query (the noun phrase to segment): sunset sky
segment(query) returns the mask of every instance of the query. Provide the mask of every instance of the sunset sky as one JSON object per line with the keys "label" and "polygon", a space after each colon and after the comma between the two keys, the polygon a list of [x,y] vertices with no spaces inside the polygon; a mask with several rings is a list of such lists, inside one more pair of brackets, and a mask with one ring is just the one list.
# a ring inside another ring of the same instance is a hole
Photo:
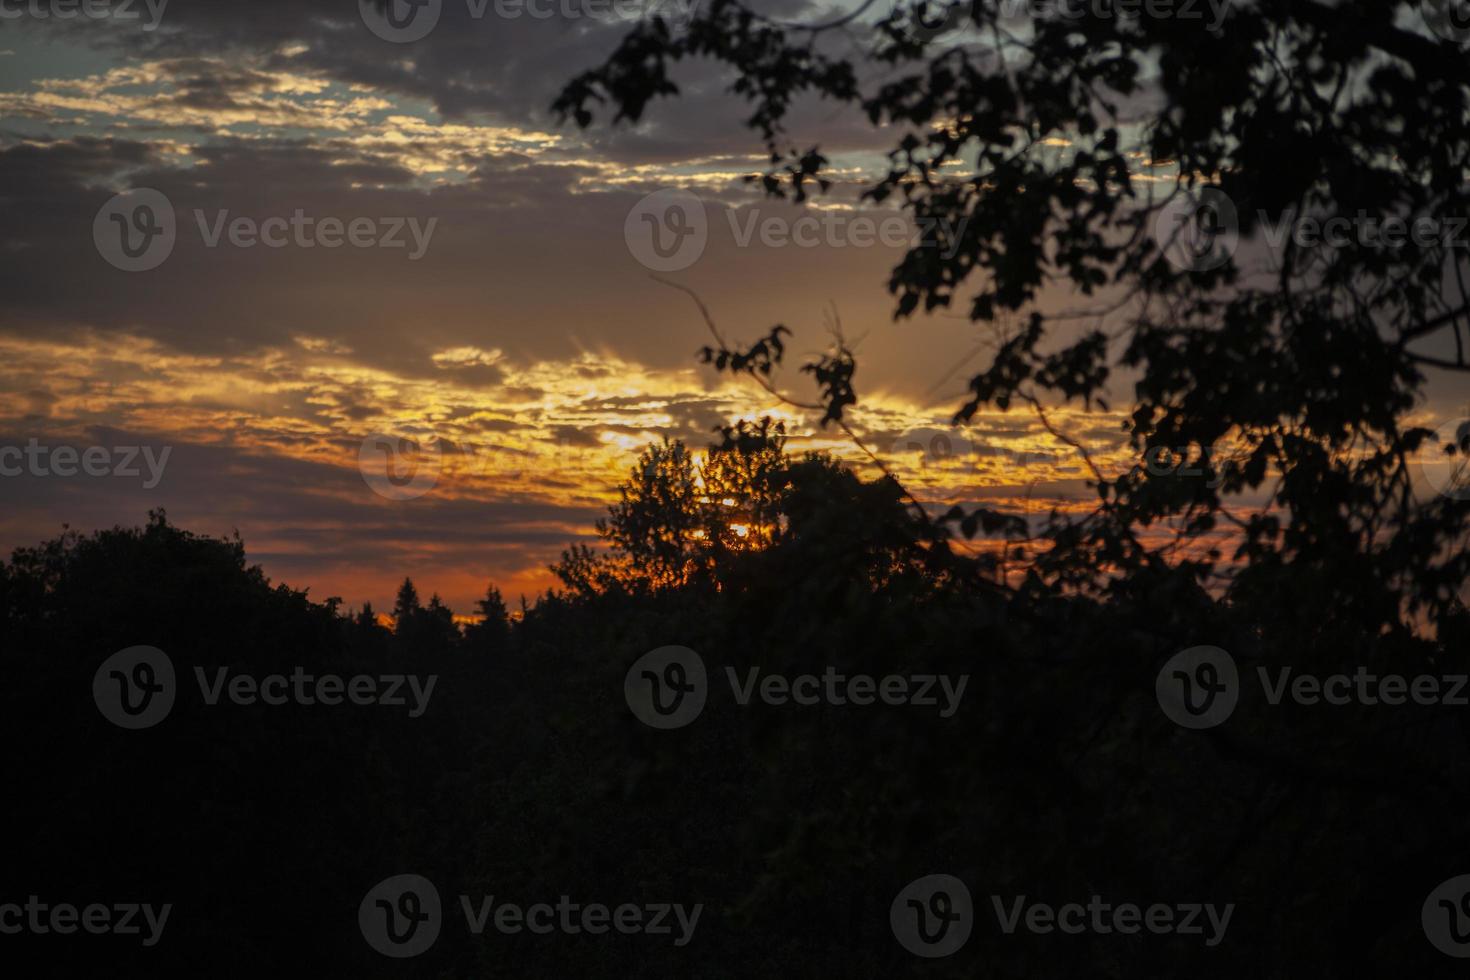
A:
{"label": "sunset sky", "polygon": [[[421,41],[391,44],[369,30],[355,2],[170,0],[154,30],[141,0],[138,20],[0,19],[0,445],[171,447],[164,478],[21,476],[0,478],[0,549],[37,543],[62,529],[141,523],[154,507],[191,531],[243,535],[250,558],[278,582],[385,608],[404,574],[463,613],[493,580],[510,598],[551,584],[545,567],[572,541],[584,539],[642,446],[666,436],[704,446],[714,425],[769,414],[788,420],[795,449],[828,448],[858,462],[855,449],[754,388],[716,375],[693,356],[709,338],[689,297],[653,281],[624,236],[630,212],[651,191],[685,187],[705,202],[709,245],[691,266],[668,275],[701,295],[726,335],[748,341],[785,322],[796,364],[825,345],[833,311],[859,352],[857,430],[934,499],[1046,502],[1087,496],[1077,460],[1024,411],[982,414],[960,437],[961,459],[938,463],[904,446],[944,431],[962,393],[992,334],[956,312],[895,323],[884,283],[903,248],[829,241],[813,247],[738,241],[749,218],[791,220],[801,212],[756,198],[740,178],[763,167],[761,148],[719,76],[695,65],[684,75],[685,98],[659,104],[639,127],[564,128],[547,111],[562,84],[609,52],[629,21],[591,16],[513,17],[472,17],[464,0],[446,0],[439,24]],[[299,210],[312,220],[409,219],[433,231],[416,259],[411,248],[208,245],[208,226],[237,219],[289,219]],[[823,145],[845,179],[822,204],[841,229],[896,136],[843,109],[802,105],[792,142]],[[114,269],[94,242],[94,219],[116,193],[133,187],[161,191],[177,214],[177,239],[166,261],[144,272]],[[372,491],[359,469],[359,448],[372,433],[408,435],[445,449],[435,487],[414,499],[388,499]],[[1132,466],[1116,412],[1057,416],[1109,468]],[[1424,419],[1449,419],[1464,400],[1463,388],[1442,384]],[[819,18],[826,8],[769,4],[781,16]],[[804,399],[812,392],[793,364],[781,384]],[[1140,181],[1166,179],[1141,160]],[[1055,306],[1083,302],[1057,287]]]}

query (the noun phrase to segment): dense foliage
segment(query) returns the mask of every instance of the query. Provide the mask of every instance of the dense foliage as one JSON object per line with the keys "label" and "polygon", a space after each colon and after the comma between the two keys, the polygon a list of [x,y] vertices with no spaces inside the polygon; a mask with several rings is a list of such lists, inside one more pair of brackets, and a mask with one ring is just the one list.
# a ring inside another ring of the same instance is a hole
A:
{"label": "dense foliage", "polygon": [[[1220,605],[1182,576],[1159,578],[1148,596],[1023,601],[936,547],[892,481],[865,482],[826,458],[791,459],[768,437],[713,465],[764,496],[721,509],[727,522],[758,507],[770,524],[762,547],[732,548],[686,535],[681,562],[634,563],[631,556],[669,544],[666,528],[715,520],[690,483],[684,446],[650,446],[603,526],[611,547],[587,558],[602,571],[511,616],[494,590],[480,605],[487,618],[467,629],[405,582],[395,608],[396,630],[266,581],[236,542],[198,538],[155,516],[147,527],[65,536],[0,565],[0,637],[10,793],[6,829],[27,845],[7,863],[9,891],[82,901],[100,895],[176,904],[165,942],[146,950],[108,938],[6,937],[45,955],[58,977],[104,961],[115,975],[181,969],[216,975],[547,976],[969,975],[983,967],[1018,976],[1103,975],[1297,976],[1304,968],[1406,970],[1429,976],[1440,961],[1417,924],[1422,896],[1465,859],[1463,710],[1270,707],[1248,698],[1225,728],[1184,733],[1160,713],[1152,688],[1161,661],[1188,643],[1213,642],[1254,664],[1325,668],[1305,649],[1283,658],[1278,638],[1291,622]],[[407,962],[379,958],[357,932],[357,902],[379,879],[406,871],[434,880],[455,923],[458,894],[514,901],[701,902],[706,908],[693,943],[677,949],[664,937],[473,936],[451,923],[430,952]],[[1198,937],[1007,937],[991,924],[989,894],[1045,899],[1238,903],[1228,943],[1206,950]],[[258,675],[300,667],[312,673],[437,675],[436,694],[421,718],[381,706],[203,705],[187,678],[195,666]],[[725,667],[737,672],[968,675],[962,708],[949,717],[914,706],[740,706],[722,687]],[[939,870],[963,877],[976,892],[978,927],[967,948],[947,961],[921,961],[899,948],[888,928],[888,902],[910,879]],[[623,675],[641,653],[671,643],[696,649],[710,668],[712,695],[703,715],[685,730],[657,732],[636,721],[623,700]],[[181,699],[165,722],[144,731],[119,731],[92,704],[92,675],[111,652],[142,641],[167,651],[181,676]],[[1427,640],[1404,640],[1391,648],[1348,647],[1376,669],[1441,671],[1447,661]]]}
{"label": "dense foliage", "polygon": [[[1115,479],[1094,470],[1096,511],[1037,528],[987,515],[962,527],[1026,540],[1037,553],[1030,587],[1042,591],[1137,592],[1167,565],[1228,594],[1279,595],[1319,622],[1326,610],[1370,637],[1463,619],[1470,493],[1437,495],[1414,483],[1416,453],[1470,451],[1462,433],[1437,447],[1420,421],[1427,370],[1465,371],[1470,295],[1465,292],[1462,219],[1470,213],[1470,66],[1453,3],[1268,0],[1224,4],[1217,24],[1201,4],[1011,3],[1004,0],[906,0],[807,25],[771,19],[738,0],[710,0],[682,30],[657,17],[640,21],[606,62],[572,79],[555,104],[564,117],[588,127],[601,115],[636,124],[654,117],[657,100],[682,96],[677,80],[684,63],[712,64],[751,112],[745,123],[766,147],[770,167],[751,177],[770,195],[802,201],[850,178],[791,124],[797,109],[818,99],[860,112],[890,147],[888,171],[873,176],[861,195],[870,206],[898,203],[924,228],[958,230],[956,240],[912,247],[889,279],[898,317],[957,305],[994,332],[990,353],[954,416],[963,423],[984,407],[1045,412],[1056,404],[1125,408],[1127,433],[1141,461],[1157,448],[1215,462],[1220,481],[1180,481],[1139,466]],[[825,424],[856,402],[850,351],[806,366],[821,385]],[[1347,219],[1358,235],[1261,245],[1262,230],[1301,219]],[[1169,232],[1178,213],[1214,228],[1183,263],[1165,257],[1191,223]],[[786,328],[747,350],[725,349],[717,367],[769,375],[771,366],[747,358]],[[1370,233],[1389,222],[1433,221],[1443,233],[1424,237]],[[1164,546],[1140,533],[1160,525],[1178,533]],[[1236,532],[1228,554],[1212,541],[1222,526]],[[1086,446],[1058,432],[1088,463]]]}
{"label": "dense foliage", "polygon": [[[795,100],[810,94],[857,106],[898,141],[870,199],[966,220],[956,250],[915,250],[892,274],[898,314],[967,302],[971,317],[1006,327],[956,417],[993,407],[1105,406],[1111,386],[1129,389],[1129,432],[1138,449],[1190,446],[1224,465],[1221,483],[1159,478],[1144,468],[1096,483],[1097,511],[1036,529],[1000,511],[925,513],[890,476],[870,480],[824,456],[792,457],[770,423],[736,425],[702,455],[676,442],[648,448],[600,528],[603,548],[571,548],[555,568],[563,586],[512,613],[491,588],[470,628],[405,581],[390,622],[269,583],[236,542],[196,537],[155,515],[146,527],[66,535],[0,565],[0,712],[6,738],[6,894],[175,903],[167,941],[141,950],[107,937],[0,937],[11,948],[43,953],[50,974],[198,975],[698,977],[1442,976],[1451,962],[1424,940],[1419,909],[1434,886],[1469,869],[1470,736],[1464,706],[1271,703],[1252,685],[1227,725],[1185,732],[1162,713],[1154,692],[1161,665],[1181,649],[1207,643],[1231,652],[1245,677],[1278,670],[1442,676],[1467,673],[1466,500],[1416,493],[1408,462],[1429,435],[1412,421],[1430,367],[1463,368],[1461,268],[1443,244],[1286,249],[1264,273],[1243,267],[1247,249],[1208,269],[1171,266],[1145,230],[1165,200],[1144,194],[1130,151],[1170,170],[1173,193],[1211,181],[1236,204],[1242,236],[1288,212],[1466,215],[1467,57],[1452,41],[1402,25],[1413,4],[1269,0],[1233,5],[1219,30],[1168,18],[1035,18],[1017,32],[990,2],[953,3],[991,43],[932,44],[907,2],[879,21],[865,60],[824,47],[832,29],[783,27],[730,0],[711,0],[682,32],[655,18],[637,25],[607,63],[573,80],[558,105],[584,126],[603,108],[636,122],[655,98],[678,95],[671,66],[692,57],[723,62],[772,158],[763,188],[802,200],[829,164],[818,148],[791,150],[783,125]],[[687,948],[653,936],[471,936],[450,924],[434,948],[412,961],[380,958],[358,932],[358,902],[382,878],[410,871],[434,880],[454,921],[460,893],[516,901],[703,902],[700,930]],[[673,643],[699,652],[719,689],[725,672],[967,675],[966,697],[951,717],[905,705],[740,706],[725,688],[686,729],[658,731],[639,723],[624,701],[624,674],[644,652]],[[1207,949],[1198,937],[1003,934],[994,924],[990,896],[1047,900],[1236,903],[1228,941]],[[437,676],[436,693],[421,717],[379,706],[204,704],[190,689],[194,669]],[[965,879],[976,896],[976,933],[953,958],[921,961],[889,932],[889,902],[908,881],[939,871]],[[182,679],[179,703],[156,728],[121,731],[93,704],[92,680],[106,657],[138,643],[166,651]],[[856,398],[854,355],[841,345],[809,365],[821,423],[842,427]],[[744,348],[717,338],[705,361],[771,386],[785,354],[781,326]],[[954,546],[956,535],[1024,538],[1031,562],[1020,584]],[[1168,522],[1187,540],[1237,521],[1235,555],[1147,544],[1142,529]],[[1060,280],[1106,304],[1076,323],[1037,304],[1042,285]],[[1249,490],[1266,504],[1242,517],[1229,504]],[[1063,159],[1034,152],[1056,137],[1074,150]],[[975,170],[959,180],[940,169],[957,158]]]}

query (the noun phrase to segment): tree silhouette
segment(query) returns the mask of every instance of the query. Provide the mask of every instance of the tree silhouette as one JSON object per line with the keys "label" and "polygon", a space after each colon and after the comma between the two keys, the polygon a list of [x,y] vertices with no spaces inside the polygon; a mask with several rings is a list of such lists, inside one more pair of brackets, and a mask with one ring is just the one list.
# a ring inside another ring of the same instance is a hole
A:
{"label": "tree silhouette", "polygon": [[780,531],[778,475],[791,464],[784,452],[785,428],[769,419],[721,429],[722,441],[709,447],[702,460],[679,440],[647,447],[619,490],[620,499],[595,526],[609,550],[601,555],[582,545],[569,549],[551,570],[574,592],[586,594],[614,589],[659,590],[717,585],[721,570],[737,555],[768,547]]}
{"label": "tree silhouette", "polygon": [[[824,189],[829,164],[819,149],[792,149],[782,127],[796,99],[815,94],[860,108],[896,142],[889,169],[867,192],[960,230],[954,248],[911,251],[890,278],[899,315],[960,303],[997,338],[955,414],[1026,409],[1090,465],[1088,445],[1051,421],[1057,403],[1109,410],[1110,387],[1129,387],[1127,430],[1138,452],[1212,453],[1222,482],[1094,471],[1096,510],[1032,528],[1016,514],[970,507],[932,516],[891,476],[787,451],[786,430],[768,420],[723,426],[705,451],[667,440],[644,450],[598,529],[601,547],[573,546],[553,569],[563,583],[511,615],[491,585],[470,628],[404,577],[388,631],[366,603],[356,615],[265,577],[242,542],[190,534],[154,511],[143,527],[65,533],[0,562],[0,735],[10,747],[0,828],[12,842],[0,904],[19,898],[174,901],[172,931],[151,951],[87,936],[5,935],[0,945],[55,975],[173,975],[877,977],[1446,976],[1447,957],[1425,940],[1425,896],[1470,866],[1470,735],[1464,703],[1384,705],[1243,694],[1226,724],[1187,731],[1166,714],[1156,686],[1179,651],[1209,643],[1231,653],[1242,677],[1388,676],[1453,682],[1470,671],[1463,500],[1421,497],[1408,462],[1429,436],[1413,423],[1429,368],[1464,369],[1459,260],[1444,242],[1313,247],[1288,239],[1263,272],[1247,244],[1214,265],[1215,224],[1193,239],[1183,268],[1147,232],[1171,199],[1235,208],[1242,237],[1286,213],[1465,214],[1467,58],[1450,42],[1407,27],[1411,5],[1272,0],[1232,7],[1218,31],[1178,18],[1040,15],[1019,29],[994,2],[903,3],[864,27],[871,4],[820,26],[786,27],[728,0],[711,0],[682,33],[657,16],[638,23],[605,65],[573,80],[558,105],[584,126],[601,103],[636,122],[654,97],[676,96],[671,66],[697,56],[725,63],[773,160],[760,184],[777,197]],[[460,896],[512,901],[702,902],[707,913],[689,949],[647,936],[472,933],[456,920]],[[1235,924],[1218,948],[1185,935],[1008,933],[988,920],[992,900],[1025,894],[1052,902],[1237,902]],[[421,718],[389,704],[211,704],[194,679],[299,672],[345,678],[432,674],[438,692]],[[949,718],[914,704],[740,702],[722,683],[757,676],[965,677],[964,704]],[[964,949],[940,960],[911,956],[890,934],[891,901],[907,881],[943,869],[972,887],[976,927]],[[379,957],[359,935],[358,906],[373,883],[410,870],[436,882],[447,917],[436,944],[410,960]],[[179,685],[172,713],[153,729],[125,731],[93,702],[105,658],[141,643],[168,653]],[[677,732],[646,727],[623,697],[640,656],[670,644],[698,653],[710,688],[702,715]],[[805,368],[818,394],[791,403],[849,434],[857,359],[840,335]],[[702,308],[715,341],[700,357],[777,395],[789,331],[780,325],[745,345],[725,340]],[[1100,304],[1082,317],[1040,304],[1041,290],[1062,280]],[[1026,568],[1018,577],[961,538],[1009,538]],[[961,41],[929,29],[954,11],[971,26]],[[1232,527],[1234,554],[1211,551],[1219,528]],[[837,34],[865,42],[834,54]]]}
{"label": "tree silhouette", "polygon": [[410,578],[405,578],[397,593],[393,615],[395,624],[409,623],[422,608],[416,588]]}
{"label": "tree silhouette", "polygon": [[503,651],[510,632],[510,621],[509,612],[499,589],[490,584],[487,588],[486,596],[477,602],[479,621],[468,626],[465,631],[466,640],[470,648],[481,654],[490,654]]}
{"label": "tree silhouette", "polygon": [[[708,58],[732,70],[731,90],[752,106],[746,125],[765,142],[771,166],[756,178],[767,194],[801,201],[828,190],[828,160],[818,147],[798,150],[786,124],[794,102],[814,96],[857,109],[893,136],[888,169],[863,192],[874,206],[895,200],[926,227],[961,229],[943,248],[913,247],[888,279],[899,317],[964,303],[969,317],[994,329],[993,349],[954,416],[963,423],[985,407],[1032,410],[1052,432],[1047,407],[1067,403],[1107,409],[1110,390],[1131,388],[1125,428],[1141,464],[1111,479],[1072,441],[1097,490],[1097,507],[1083,518],[1057,517],[1032,541],[1029,591],[1128,594],[1173,573],[1242,601],[1307,603],[1303,618],[1346,617],[1364,634],[1462,628],[1468,502],[1414,486],[1414,461],[1431,433],[1413,421],[1429,369],[1467,370],[1464,337],[1470,314],[1459,251],[1444,233],[1418,240],[1363,234],[1342,243],[1303,243],[1290,234],[1273,252],[1251,244],[1166,258],[1180,233],[1211,244],[1222,230],[1250,239],[1272,223],[1304,217],[1441,222],[1470,213],[1466,176],[1470,63],[1458,43],[1425,30],[1415,1],[1341,5],[1308,0],[1231,4],[1220,26],[1178,16],[1123,16],[1095,5],[1038,12],[1018,25],[1001,3],[979,0],[903,1],[865,28],[856,15],[809,27],[781,24],[733,0],[712,0],[679,32],[657,17],[638,23],[606,62],[569,82],[554,108],[586,127],[604,108],[617,121],[640,122],[655,99],[679,97],[673,65]],[[1216,461],[1219,486],[1154,473],[1141,460],[1158,447]],[[855,396],[828,363],[807,366],[823,383],[824,422],[837,421]],[[1027,539],[1031,532],[1000,514],[951,515],[961,529]],[[756,375],[753,353],[779,364],[783,350],[762,351],[723,345],[716,366]],[[1045,284],[1067,286],[1081,306],[1042,303]],[[1222,526],[1234,531],[1233,555],[1214,543]],[[1162,545],[1140,532],[1160,525],[1175,533]],[[929,30],[934,23],[962,24],[961,37]],[[1188,220],[1201,211],[1220,220],[1201,230]]]}

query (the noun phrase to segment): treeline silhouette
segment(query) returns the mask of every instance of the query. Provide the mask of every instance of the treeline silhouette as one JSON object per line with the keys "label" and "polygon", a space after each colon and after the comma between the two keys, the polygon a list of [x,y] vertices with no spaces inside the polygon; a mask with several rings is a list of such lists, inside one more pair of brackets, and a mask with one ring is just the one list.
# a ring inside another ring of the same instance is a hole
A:
{"label": "treeline silhouette", "polygon": [[[1346,615],[1273,596],[1227,604],[1168,567],[1105,600],[1006,586],[988,565],[951,548],[888,477],[869,481],[825,456],[789,456],[779,426],[729,428],[701,462],[678,442],[648,447],[600,528],[605,548],[571,548],[554,568],[564,584],[511,614],[492,587],[469,627],[405,580],[387,629],[369,607],[355,613],[270,581],[246,559],[245,542],[196,536],[154,512],[145,527],[63,534],[0,565],[0,712],[7,736],[5,900],[173,903],[161,942],[85,935],[0,936],[5,951],[34,955],[27,976],[76,976],[103,963],[110,975],[635,977],[1158,976],[1443,975],[1449,961],[1424,941],[1419,907],[1434,885],[1467,869],[1465,710],[1271,705],[1248,693],[1226,726],[1183,732],[1160,711],[1153,689],[1162,662],[1183,648],[1204,643],[1228,649],[1242,667],[1442,674],[1464,661],[1464,635],[1365,637]],[[1021,896],[1045,902],[1236,903],[1227,941],[1208,949],[1201,936],[1003,934],[991,903]],[[703,903],[705,913],[687,947],[658,936],[467,933],[457,896],[514,902]],[[724,683],[725,667],[737,674],[968,675],[965,697],[951,718],[917,705],[739,705]],[[437,683],[421,716],[390,705],[206,704],[193,679],[240,674],[435,675]],[[889,928],[889,902],[910,880],[938,872],[962,878],[974,893],[976,924],[968,945],[947,960],[919,960],[900,947]],[[640,655],[670,643],[697,650],[709,669],[709,704],[687,728],[658,732],[636,720],[623,698],[624,675]],[[438,943],[414,960],[385,959],[358,932],[357,905],[375,883],[404,872],[435,882],[446,912]],[[178,673],[179,699],[161,724],[132,732],[111,724],[92,700],[93,676],[109,654],[142,643],[166,652]]]}

